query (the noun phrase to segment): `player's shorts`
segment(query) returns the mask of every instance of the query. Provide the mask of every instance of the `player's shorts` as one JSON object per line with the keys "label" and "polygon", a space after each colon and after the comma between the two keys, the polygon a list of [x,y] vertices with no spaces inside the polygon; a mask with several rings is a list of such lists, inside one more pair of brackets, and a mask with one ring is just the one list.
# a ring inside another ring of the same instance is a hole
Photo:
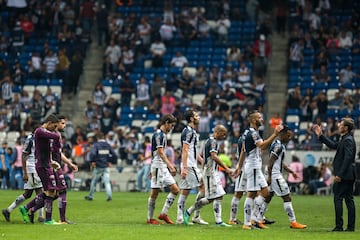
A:
{"label": "player's shorts", "polygon": [[167,167],[161,167],[151,166],[151,188],[160,188],[172,185],[176,183],[173,177]]}
{"label": "player's shorts", "polygon": [[260,169],[248,168],[250,169],[245,169],[245,172],[247,180],[246,190],[249,192],[249,191],[253,192],[254,191],[258,191],[268,186],[267,182],[263,174],[263,173]]}
{"label": "player's shorts", "polygon": [[240,175],[236,178],[235,183],[235,187],[234,191],[237,192],[246,192],[247,181],[246,174],[242,171]]}
{"label": "player's shorts", "polygon": [[284,176],[279,176],[275,178],[272,178],[270,188],[270,192],[274,192],[276,195],[281,197],[286,195],[290,194],[290,190],[288,185],[286,181],[283,177]]}
{"label": "player's shorts", "polygon": [[185,179],[181,178],[179,182],[179,188],[182,189],[189,189],[198,188],[201,184],[202,179],[202,175],[200,171],[197,167],[188,167],[187,170],[187,174]]}
{"label": "player's shorts", "polygon": [[213,199],[215,199],[221,197],[226,194],[226,193],[222,186],[220,177],[216,174],[212,175],[214,176],[204,176],[203,181],[204,181],[205,193],[205,197],[210,200]]}
{"label": "player's shorts", "polygon": [[43,186],[40,178],[37,173],[28,173],[28,179],[26,183],[24,185],[24,189],[28,189],[29,190],[42,188],[42,186]]}
{"label": "player's shorts", "polygon": [[44,190],[62,190],[66,189],[66,182],[64,178],[64,176],[60,168],[56,173],[53,168],[49,167],[48,168],[42,167],[37,167],[36,170],[41,180],[43,187]]}

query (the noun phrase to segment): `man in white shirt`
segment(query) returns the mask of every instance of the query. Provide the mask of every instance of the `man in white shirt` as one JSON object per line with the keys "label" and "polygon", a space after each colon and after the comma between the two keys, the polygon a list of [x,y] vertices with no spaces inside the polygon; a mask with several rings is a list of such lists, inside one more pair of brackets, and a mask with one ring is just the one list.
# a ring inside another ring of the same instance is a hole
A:
{"label": "man in white shirt", "polygon": [[172,67],[177,67],[182,68],[188,66],[188,61],[186,57],[182,55],[182,54],[179,50],[176,54],[176,56],[172,58],[171,63],[170,63]]}

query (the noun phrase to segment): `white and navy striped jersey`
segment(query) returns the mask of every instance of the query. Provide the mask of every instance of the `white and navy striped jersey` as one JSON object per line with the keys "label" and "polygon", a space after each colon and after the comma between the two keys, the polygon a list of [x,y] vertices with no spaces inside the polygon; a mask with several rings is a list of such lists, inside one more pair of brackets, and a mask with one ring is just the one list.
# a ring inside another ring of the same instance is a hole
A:
{"label": "white and navy striped jersey", "polygon": [[26,158],[26,164],[27,172],[30,173],[36,173],[35,164],[35,156],[34,154],[35,150],[34,137],[32,133],[31,134],[27,136],[22,148],[22,152],[26,154],[28,154]]}
{"label": "white and navy striped jersey", "polygon": [[261,150],[256,145],[257,142],[262,141],[262,139],[257,131],[253,128],[249,128],[246,135],[245,136],[245,142],[244,140],[245,147],[245,151],[246,155],[245,159],[246,163],[246,168],[248,168],[261,169],[262,165]]}
{"label": "white and navy striped jersey", "polygon": [[[239,157],[241,152],[242,147],[244,143],[246,136],[249,130],[250,129],[246,129],[243,134],[239,137],[237,144],[237,157]],[[246,161],[245,161],[246,159],[246,157],[243,163],[242,168],[243,171]]]}
{"label": "white and navy striped jersey", "polygon": [[218,153],[218,149],[219,147],[217,141],[212,137],[210,137],[205,143],[203,152],[204,162],[204,177],[207,176],[213,176],[218,170],[218,164],[212,158],[211,153],[213,152]]}
{"label": "white and navy striped jersey", "polygon": [[158,167],[162,167],[167,166],[167,165],[161,158],[158,154],[157,150],[158,148],[162,148],[165,150],[167,146],[166,134],[160,129],[157,129],[155,133],[153,134],[152,139],[152,165]]}
{"label": "white and navy striped jersey", "polygon": [[281,175],[283,163],[283,161],[285,157],[286,149],[284,145],[277,139],[271,144],[269,152],[271,153],[269,154],[273,154],[278,157],[274,163],[272,170],[272,178],[276,178],[279,175]]}
{"label": "white and navy striped jersey", "polygon": [[[183,144],[187,144],[189,145],[187,163],[187,167],[196,167],[197,165],[196,157],[197,151],[198,136],[196,130],[189,126],[188,126],[184,128],[181,135],[181,146],[182,148]],[[181,163],[181,167],[182,165],[184,163]]]}

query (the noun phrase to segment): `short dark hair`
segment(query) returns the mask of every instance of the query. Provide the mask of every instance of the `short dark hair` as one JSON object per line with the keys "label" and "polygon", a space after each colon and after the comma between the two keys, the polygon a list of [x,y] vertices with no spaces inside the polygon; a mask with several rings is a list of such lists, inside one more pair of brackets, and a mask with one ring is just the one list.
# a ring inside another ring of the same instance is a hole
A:
{"label": "short dark hair", "polygon": [[50,114],[45,120],[46,124],[48,122],[54,123],[58,123],[59,121],[59,120],[55,114]]}
{"label": "short dark hair", "polygon": [[258,113],[259,113],[259,111],[255,109],[256,110],[252,110],[248,112],[247,117],[248,121],[252,116],[253,114]]}
{"label": "short dark hair", "polygon": [[191,117],[194,117],[194,111],[192,110],[186,110],[184,114],[185,121],[186,120],[189,124],[191,121]]}
{"label": "short dark hair", "polygon": [[344,126],[347,126],[348,128],[348,132],[351,132],[354,128],[354,120],[352,118],[344,117],[346,118],[342,118],[342,120],[344,124]]}
{"label": "short dark hair", "polygon": [[176,123],[177,121],[177,119],[171,114],[166,114],[162,116],[159,122],[159,124],[160,126],[165,124],[166,123]]}

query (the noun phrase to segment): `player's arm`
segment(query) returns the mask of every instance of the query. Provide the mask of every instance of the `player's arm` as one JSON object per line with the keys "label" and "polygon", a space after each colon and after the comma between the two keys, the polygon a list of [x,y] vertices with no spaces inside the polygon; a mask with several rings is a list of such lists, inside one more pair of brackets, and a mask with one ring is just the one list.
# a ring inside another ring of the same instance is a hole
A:
{"label": "player's arm", "polygon": [[258,141],[256,142],[256,146],[261,149],[264,150],[273,142],[278,135],[279,133],[283,128],[283,126],[281,125],[277,125],[274,130],[274,131],[267,139],[262,141]]}
{"label": "player's arm", "polygon": [[214,151],[211,152],[211,157],[217,164],[223,168],[226,173],[231,174],[232,174],[232,172],[219,158],[216,152]]}
{"label": "player's arm", "polygon": [[292,174],[295,179],[299,178],[298,177],[297,173],[290,168],[287,164],[283,163],[283,169],[289,173]]}
{"label": "player's arm", "polygon": [[198,154],[197,156],[197,160],[200,164],[202,167],[204,164],[204,160],[202,156],[203,155]]}
{"label": "player's arm", "polygon": [[272,179],[272,172],[273,166],[278,157],[277,155],[272,152],[270,155],[270,157],[268,167],[268,183],[270,186]]}
{"label": "player's arm", "polygon": [[61,160],[66,164],[75,172],[79,171],[78,170],[78,169],[77,165],[73,164],[71,160],[66,157],[62,152],[61,154]]}
{"label": "player's arm", "polygon": [[48,138],[56,140],[59,140],[60,138],[60,134],[57,132],[52,132],[45,129],[41,129],[40,127],[40,129],[36,131],[36,135],[43,138]]}
{"label": "player's arm", "polygon": [[29,154],[30,153],[23,152],[22,154],[22,158],[23,174],[23,181],[26,182],[28,181],[28,177],[27,166],[26,159]]}
{"label": "player's arm", "polygon": [[234,178],[238,177],[241,173],[241,169],[242,169],[245,158],[245,154],[244,145],[242,145],[242,146],[238,160],[238,161],[235,171],[233,175]]}
{"label": "player's arm", "polygon": [[181,159],[182,163],[181,176],[183,178],[185,178],[187,174],[187,164],[188,156],[189,144],[188,144],[184,142],[183,142],[182,146]]}
{"label": "player's arm", "polygon": [[158,147],[157,149],[157,153],[160,158],[165,162],[171,174],[174,176],[176,175],[176,168],[175,168],[167,157],[166,155],[163,147]]}

